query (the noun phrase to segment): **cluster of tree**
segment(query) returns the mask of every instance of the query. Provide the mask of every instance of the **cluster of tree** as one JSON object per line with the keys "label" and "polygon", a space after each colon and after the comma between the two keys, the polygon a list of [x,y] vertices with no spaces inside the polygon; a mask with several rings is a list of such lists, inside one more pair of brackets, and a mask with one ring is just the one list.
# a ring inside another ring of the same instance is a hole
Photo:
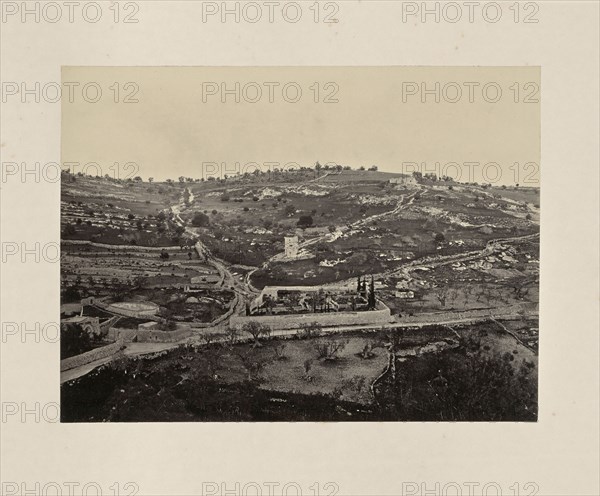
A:
{"label": "cluster of tree", "polygon": [[61,359],[63,359],[83,353],[92,349],[95,342],[99,341],[99,337],[92,337],[79,325],[75,323],[62,323],[60,331],[60,351]]}
{"label": "cluster of tree", "polygon": [[339,353],[344,350],[344,349],[349,342],[349,339],[321,339],[316,342],[314,346],[317,353],[317,358],[322,359],[328,361],[334,361],[339,359]]}
{"label": "cluster of tree", "polygon": [[[306,301],[312,313],[317,313],[330,312],[335,309],[335,304],[333,303],[332,294],[321,287],[319,290],[308,295]],[[294,310],[299,301],[299,297],[296,295],[291,295],[287,297],[288,302],[287,303],[290,308]]]}
{"label": "cluster of tree", "polygon": [[[323,165],[317,161],[314,166],[284,167],[280,167],[268,168],[264,170],[257,168],[252,171],[248,171],[231,175],[224,174],[223,177],[207,176],[206,181],[222,183],[230,181],[251,180],[258,180],[276,181],[280,179],[284,180],[288,179],[290,175],[296,176],[311,173],[318,177],[321,172],[339,172],[352,170],[352,167],[348,165],[344,166],[340,164],[327,163]],[[205,178],[203,177],[199,179],[195,178],[180,176],[178,180],[180,184],[192,182],[204,182]],[[378,167],[374,165],[368,168],[369,171],[377,171]],[[166,179],[165,182],[171,184],[175,182],[171,179]],[[361,166],[359,170],[366,170],[365,166]]]}
{"label": "cluster of tree", "polygon": [[251,335],[254,341],[253,347],[259,347],[263,345],[260,342],[259,338],[264,337],[268,337],[272,331],[270,327],[266,325],[255,322],[250,322],[243,325],[242,331]]}
{"label": "cluster of tree", "polygon": [[[205,182],[205,181],[222,183],[222,182],[243,180],[262,178],[269,180],[285,179],[290,175],[296,175],[309,172],[313,172],[317,177],[322,171],[331,172],[339,172],[352,170],[352,167],[348,165],[344,166],[340,164],[327,163],[323,165],[317,161],[314,166],[304,166],[284,168],[275,167],[264,170],[258,168],[250,172],[238,173],[231,176],[226,174],[221,177],[210,176],[206,177],[196,178],[184,176],[179,176],[176,181],[170,178],[165,179],[164,183],[171,186],[178,184]],[[116,183],[142,183],[143,179],[140,175],[132,178],[116,178],[106,174],[104,178]],[[68,170],[63,171],[67,181],[74,182],[77,177],[102,177],[95,174],[88,174],[81,172],[73,174]],[[379,166],[373,165],[368,168],[362,166],[357,169],[363,171],[377,171]],[[155,181],[153,177],[148,177],[148,183],[152,183]]]}
{"label": "cluster of tree", "polygon": [[367,280],[366,276],[361,279],[361,276],[358,276],[357,281],[357,293],[361,296],[367,300],[368,309],[373,311],[376,307],[376,296],[374,280],[373,276],[371,276],[369,284],[368,291],[367,290]]}
{"label": "cluster of tree", "polygon": [[68,285],[62,293],[61,298],[61,302],[66,303],[75,302],[81,300],[81,288],[77,285]]}
{"label": "cluster of tree", "polygon": [[514,357],[510,352],[503,355],[485,353],[480,350],[478,343],[463,343],[458,351],[450,351],[404,362],[397,369],[395,378],[390,377],[378,387],[377,400],[383,418],[388,420],[439,421],[535,421],[537,417],[537,386],[535,368],[532,362],[525,361],[517,368],[514,364]]}
{"label": "cluster of tree", "polygon": [[[144,181],[141,176],[130,177],[126,178],[120,178],[109,175],[111,174],[106,174],[103,176],[96,174],[81,171],[76,173],[72,173],[69,169],[63,169],[61,172],[61,177],[65,180],[71,182],[75,182],[77,177],[90,177],[99,178],[103,177],[105,180],[116,183],[140,183]],[[90,165],[87,170],[95,172],[99,172],[100,170]]]}

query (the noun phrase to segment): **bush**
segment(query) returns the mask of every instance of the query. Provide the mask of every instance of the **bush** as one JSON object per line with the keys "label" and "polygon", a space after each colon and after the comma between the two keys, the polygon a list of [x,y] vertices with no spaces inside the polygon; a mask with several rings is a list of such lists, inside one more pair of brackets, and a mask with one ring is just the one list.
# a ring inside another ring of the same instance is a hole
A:
{"label": "bush", "polygon": [[313,218],[309,215],[302,215],[298,221],[297,224],[298,227],[309,227],[313,225]]}
{"label": "bush", "polygon": [[324,359],[328,361],[336,360],[339,358],[338,353],[342,351],[349,342],[349,340],[333,339],[326,340],[320,340],[315,343],[315,349],[317,353],[317,357],[320,359]]}
{"label": "bush", "polygon": [[209,225],[210,223],[209,217],[205,214],[201,212],[197,212],[194,216],[192,220],[192,225],[196,227],[205,227]]}

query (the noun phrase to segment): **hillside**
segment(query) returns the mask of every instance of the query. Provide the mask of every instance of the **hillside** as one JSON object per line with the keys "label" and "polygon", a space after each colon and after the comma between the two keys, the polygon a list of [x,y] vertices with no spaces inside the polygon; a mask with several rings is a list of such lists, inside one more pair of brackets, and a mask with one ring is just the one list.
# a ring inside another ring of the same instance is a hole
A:
{"label": "hillside", "polygon": [[[238,176],[224,180],[199,181],[181,178],[179,182],[150,183],[65,175],[62,184],[62,238],[65,242],[81,240],[99,244],[147,247],[172,247],[168,266],[161,269],[157,254],[147,254],[155,267],[139,270],[135,257],[114,272],[114,277],[131,281],[134,277],[170,277],[173,282],[186,274],[170,266],[179,256],[185,264],[199,255],[190,248],[199,241],[206,256],[214,257],[237,283],[249,283],[251,288],[261,288],[267,285],[311,285],[343,282],[350,284],[358,276],[377,275],[388,303],[392,308],[444,310],[448,299],[439,295],[436,287],[462,286],[456,301],[462,311],[495,297],[510,303],[519,302],[518,281],[536,279],[539,242],[534,236],[539,232],[539,188],[495,187],[418,178],[375,171],[323,171],[303,170]],[[422,264],[422,271],[437,260],[443,261],[463,254],[474,254],[472,260],[444,264],[415,285],[417,271],[407,275],[406,267]],[[77,257],[88,256],[78,251],[64,261],[63,276],[67,282],[82,274]],[[284,240],[285,236],[298,236],[299,254],[294,257],[285,257]],[[398,305],[395,290],[408,284],[416,297]],[[502,252],[490,251],[487,246],[495,240],[508,238],[516,240]],[[107,278],[110,274],[99,268],[115,266],[109,254],[106,263],[97,261],[98,270],[85,276]],[[192,276],[197,270],[192,266],[187,269]]]}
{"label": "hillside", "polygon": [[[502,399],[523,393],[529,399],[519,412],[502,411],[503,419],[535,420],[535,385],[538,347],[538,301],[539,301],[539,189],[483,186],[390,174],[376,171],[324,170],[277,171],[223,179],[193,180],[188,178],[160,183],[65,175],[62,182],[61,231],[61,295],[65,353],[71,341],[78,352],[108,344],[120,333],[132,336],[124,351],[130,357],[93,369],[68,371],[70,377],[82,377],[63,385],[63,422],[86,418],[127,421],[141,419],[167,420],[229,419],[223,412],[239,411],[242,419],[272,420],[283,413],[296,419],[324,420],[323,412],[343,412],[342,418],[436,419],[437,408],[426,414],[423,408],[431,403],[431,386],[441,369],[458,390],[471,385],[473,373],[490,365],[503,377]],[[105,329],[91,344],[68,328],[73,311],[82,315],[75,320],[100,318]],[[279,327],[269,328],[258,344],[258,334],[249,342],[250,327],[236,328],[236,320],[263,318]],[[394,406],[395,388],[405,391],[405,383],[410,381],[415,400],[420,405],[413,411],[408,404]],[[151,317],[110,314],[116,302],[126,302],[125,308],[156,308]],[[294,290],[285,287],[276,298],[263,299],[265,286],[302,286]],[[211,412],[203,407],[213,401],[216,393],[198,394],[197,391],[218,391],[218,403],[227,406]],[[99,388],[105,393],[88,411],[88,393]],[[186,401],[155,402],[163,390]],[[303,329],[285,328],[294,319],[311,319]],[[398,376],[386,372],[390,356],[396,356]],[[374,305],[362,294],[368,282]],[[481,376],[482,387],[487,387],[487,375]],[[271,405],[283,405],[280,414]]]}

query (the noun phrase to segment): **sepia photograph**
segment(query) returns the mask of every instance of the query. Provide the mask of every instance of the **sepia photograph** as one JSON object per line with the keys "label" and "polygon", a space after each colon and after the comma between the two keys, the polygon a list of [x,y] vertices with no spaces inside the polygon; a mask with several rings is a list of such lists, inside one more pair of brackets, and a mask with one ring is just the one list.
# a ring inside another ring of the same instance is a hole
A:
{"label": "sepia photograph", "polygon": [[205,0],[0,1],[0,496],[600,496],[600,147],[600,2],[565,1]]}
{"label": "sepia photograph", "polygon": [[72,98],[62,100],[60,222],[60,381],[62,422],[271,422],[324,421],[537,422],[538,384],[540,221],[540,67],[389,67],[62,67],[62,86],[73,89]]}

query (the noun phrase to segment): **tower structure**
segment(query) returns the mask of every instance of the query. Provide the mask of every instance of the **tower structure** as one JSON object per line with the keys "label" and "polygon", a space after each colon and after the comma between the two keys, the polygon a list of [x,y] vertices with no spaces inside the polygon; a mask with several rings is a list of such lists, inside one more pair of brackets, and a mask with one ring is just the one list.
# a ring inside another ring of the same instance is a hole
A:
{"label": "tower structure", "polygon": [[285,256],[288,258],[297,258],[299,249],[298,242],[298,236],[287,236],[284,238],[285,242]]}

